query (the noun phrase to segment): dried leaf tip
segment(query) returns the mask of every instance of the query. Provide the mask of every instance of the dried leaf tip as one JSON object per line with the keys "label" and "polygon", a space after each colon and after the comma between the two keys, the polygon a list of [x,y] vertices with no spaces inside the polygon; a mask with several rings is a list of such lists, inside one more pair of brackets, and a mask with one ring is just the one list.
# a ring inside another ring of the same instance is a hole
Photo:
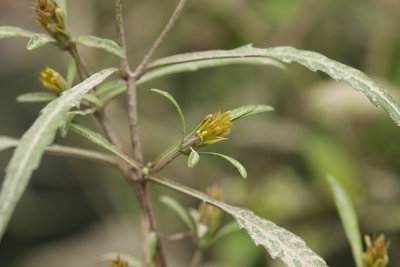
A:
{"label": "dried leaf tip", "polygon": [[67,31],[65,21],[65,15],[63,11],[58,7],[57,3],[53,0],[37,0],[37,6],[35,10],[35,18],[38,24],[51,36],[56,40],[59,46],[63,48],[67,48],[70,37]]}
{"label": "dried leaf tip", "polygon": [[387,250],[389,245],[388,241],[385,245],[385,236],[382,234],[376,238],[372,241],[371,242],[371,237],[367,235],[365,236],[366,250],[363,255],[364,267],[384,267],[388,265],[389,259],[387,255]]}
{"label": "dried leaf tip", "polygon": [[45,88],[46,88],[59,95],[60,94],[64,91],[68,89],[67,84],[67,83],[63,77],[57,72],[53,69],[47,67],[42,71],[40,73],[39,79]]}
{"label": "dried leaf tip", "polygon": [[218,112],[214,114],[206,116],[206,117],[197,127],[194,132],[201,140],[194,146],[199,147],[207,145],[221,141],[226,140],[225,136],[229,134],[231,129],[233,125],[231,119],[230,111],[224,113]]}

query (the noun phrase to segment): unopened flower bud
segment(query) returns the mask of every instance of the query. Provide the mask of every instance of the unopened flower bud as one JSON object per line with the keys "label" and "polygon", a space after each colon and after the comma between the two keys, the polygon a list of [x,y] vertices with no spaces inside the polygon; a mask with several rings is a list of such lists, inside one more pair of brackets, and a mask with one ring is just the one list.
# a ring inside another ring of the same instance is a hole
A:
{"label": "unopened flower bud", "polygon": [[223,138],[230,133],[230,129],[233,125],[231,122],[230,112],[228,111],[223,114],[220,112],[213,114],[208,115],[197,127],[193,133],[198,136],[200,140],[194,144],[194,147],[200,147],[214,143],[224,140],[227,140],[227,138]]}
{"label": "unopened flower bud", "polygon": [[44,87],[54,92],[59,95],[60,94],[64,91],[68,89],[67,84],[65,80],[59,73],[52,69],[48,67],[46,67],[46,69],[40,72],[40,76],[39,79],[41,83],[42,83]]}
{"label": "unopened flower bud", "polygon": [[60,47],[66,48],[67,42],[71,39],[66,29],[65,20],[65,15],[63,11],[58,7],[57,3],[53,0],[37,0],[38,5],[35,11],[36,15],[35,18],[38,24],[51,36],[55,39]]}
{"label": "unopened flower bud", "polygon": [[389,245],[389,243],[385,243],[385,238],[383,234],[381,234],[373,241],[372,242],[370,236],[366,235],[365,238],[365,242],[367,247],[366,250],[363,255],[364,267],[384,267],[388,264],[389,260],[387,254],[387,249]]}
{"label": "unopened flower bud", "polygon": [[[203,203],[201,203],[199,209],[199,222],[207,226],[208,228],[208,232],[211,236],[212,235],[218,227],[220,223],[222,214],[222,212],[220,209],[213,206],[209,204]],[[219,201],[223,201],[223,193],[221,189],[217,186],[215,185],[206,189],[206,194],[215,199]]]}
{"label": "unopened flower bud", "polygon": [[118,255],[116,260],[113,260],[109,262],[108,267],[129,267],[129,263],[125,261],[121,260],[120,255]]}

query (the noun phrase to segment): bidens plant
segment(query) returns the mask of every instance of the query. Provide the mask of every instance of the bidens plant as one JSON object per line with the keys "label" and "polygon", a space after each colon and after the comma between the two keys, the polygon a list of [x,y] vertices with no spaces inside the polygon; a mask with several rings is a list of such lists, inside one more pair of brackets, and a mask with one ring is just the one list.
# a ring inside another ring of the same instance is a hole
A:
{"label": "bidens plant", "polygon": [[[167,265],[147,189],[148,182],[156,183],[203,201],[197,210],[186,210],[177,201],[165,196],[160,200],[175,212],[189,228],[196,251],[190,266],[199,266],[205,249],[222,237],[240,228],[246,230],[256,245],[262,245],[273,258],[277,257],[290,267],[328,266],[324,260],[309,248],[301,238],[268,220],[259,217],[249,210],[229,205],[223,202],[223,192],[217,187],[208,188],[206,194],[158,175],[159,171],[176,158],[182,155],[188,156],[188,167],[195,167],[202,155],[211,155],[221,157],[235,166],[244,179],[248,175],[243,165],[229,156],[213,152],[203,152],[202,148],[227,139],[235,120],[263,112],[272,111],[272,107],[265,105],[248,105],[224,112],[219,111],[206,117],[192,132],[187,133],[183,111],[170,93],[156,89],[151,90],[170,100],[177,110],[182,126],[182,134],[176,145],[168,149],[155,160],[144,163],[139,135],[137,103],[137,86],[154,79],[175,73],[197,70],[203,68],[239,64],[271,65],[284,69],[283,63],[296,62],[313,71],[322,71],[337,80],[343,80],[366,95],[374,105],[379,105],[387,112],[396,124],[400,126],[400,107],[383,88],[360,71],[332,60],[318,53],[299,50],[291,47],[255,48],[250,45],[231,50],[221,50],[197,52],[175,55],[150,62],[155,52],[177,20],[187,0],[180,0],[174,12],[163,30],[135,70],[131,68],[127,59],[121,0],[115,0],[117,34],[118,42],[89,35],[75,36],[67,29],[66,0],[38,0],[34,18],[46,33],[35,33],[16,27],[6,26],[0,27],[0,38],[24,37],[29,39],[26,49],[31,50],[53,43],[68,54],[70,59],[66,79],[56,71],[48,67],[40,73],[39,78],[45,88],[52,92],[31,92],[18,97],[19,102],[49,102],[34,123],[19,140],[1,136],[2,148],[17,147],[8,165],[0,194],[0,239],[4,233],[17,204],[23,195],[33,171],[39,166],[43,153],[51,151],[60,154],[109,163],[120,169],[137,198],[141,208],[142,226],[142,263],[128,255],[115,254],[103,256],[111,266],[167,266]],[[341,186],[333,177],[328,177],[329,182],[350,243],[357,267],[385,266],[388,261],[384,239],[380,238],[373,242],[367,237],[367,250],[364,255],[358,225],[353,206]],[[108,103],[121,93],[126,93],[132,149],[132,158],[125,153],[118,136],[108,122],[105,112]],[[113,67],[92,74],[77,50],[78,45],[102,49],[121,59],[121,67]],[[63,137],[70,129],[112,153],[107,154],[89,150],[52,145],[59,128]],[[75,121],[77,115],[94,117],[102,127],[103,134],[98,133]],[[235,221],[221,226],[222,211],[231,215]],[[73,84],[76,72],[80,77],[81,83]],[[110,82],[103,83],[108,77],[114,77]]]}

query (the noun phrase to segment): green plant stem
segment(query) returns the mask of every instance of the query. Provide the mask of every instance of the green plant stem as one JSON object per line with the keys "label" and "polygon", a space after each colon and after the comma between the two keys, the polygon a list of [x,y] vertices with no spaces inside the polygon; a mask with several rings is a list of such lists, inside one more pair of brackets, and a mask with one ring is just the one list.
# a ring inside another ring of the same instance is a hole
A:
{"label": "green plant stem", "polygon": [[203,253],[201,248],[200,247],[196,247],[198,248],[196,249],[191,262],[190,267],[196,267],[200,266],[202,259]]}

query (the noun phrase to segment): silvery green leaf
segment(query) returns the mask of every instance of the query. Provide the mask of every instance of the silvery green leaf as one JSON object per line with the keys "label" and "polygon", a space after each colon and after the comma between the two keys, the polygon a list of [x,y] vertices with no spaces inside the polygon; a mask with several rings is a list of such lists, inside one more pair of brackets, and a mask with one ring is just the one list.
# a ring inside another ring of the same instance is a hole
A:
{"label": "silvery green leaf", "polygon": [[104,50],[108,52],[117,57],[122,58],[124,57],[124,53],[122,48],[115,42],[113,40],[101,38],[93,36],[87,35],[82,35],[84,36],[79,36],[75,38],[75,42],[78,44],[83,45],[88,47],[99,48]]}
{"label": "silvery green leaf", "polygon": [[68,71],[67,74],[67,83],[69,88],[72,87],[74,79],[75,79],[77,69],[76,62],[75,58],[71,56],[72,57],[69,57]]}
{"label": "silvery green leaf", "polygon": [[19,144],[19,140],[17,139],[5,136],[0,136],[0,151],[17,146]]}
{"label": "silvery green leaf", "polygon": [[59,129],[60,135],[64,138],[65,138],[70,128],[72,122],[75,117],[75,116],[79,115],[84,116],[93,114],[96,110],[97,109],[91,108],[84,110],[79,110],[69,111],[66,117],[60,124]]}
{"label": "silvery green leaf", "polygon": [[[149,66],[149,70],[137,81],[137,84],[140,85],[151,80],[172,74],[176,73],[185,72],[193,72],[205,68],[225,66],[238,64],[255,65],[262,65],[273,66],[280,69],[285,70],[285,66],[279,62],[275,60],[270,58],[254,57],[248,57],[244,58],[240,57],[234,57],[230,58],[207,59],[190,62],[185,62],[162,66],[156,67]],[[159,61],[153,62],[155,63]]]}
{"label": "silvery green leaf", "polygon": [[157,89],[151,89],[151,91],[155,92],[162,95],[171,101],[175,107],[179,115],[181,120],[182,130],[182,143],[185,137],[185,133],[186,129],[184,117],[180,107],[176,100],[174,99],[172,95],[167,92]]}
{"label": "silvery green leaf", "polygon": [[266,105],[248,105],[233,109],[235,110],[231,110],[231,121],[232,121],[262,112],[273,111],[274,109],[273,107]]}
{"label": "silvery green leaf", "polygon": [[196,227],[195,226],[194,220],[187,210],[178,202],[174,199],[170,197],[166,196],[162,196],[160,199],[161,202],[167,206],[192,230]]}
{"label": "silvery green leaf", "polygon": [[266,57],[288,63],[292,62],[296,62],[308,68],[313,71],[322,71],[336,80],[343,80],[356,90],[360,91],[366,95],[374,105],[379,105],[388,113],[396,124],[400,127],[400,106],[385,89],[362,72],[358,70],[333,60],[325,56],[315,52],[297,49],[292,47],[277,47],[264,49],[258,48],[254,48],[251,44],[231,50],[217,50],[180,54],[160,59],[155,61],[148,66],[148,75],[154,76],[153,71],[159,72],[163,69],[176,68],[180,65],[185,64],[193,64],[212,59],[240,58],[255,57]]}
{"label": "silvery green leaf", "polygon": [[23,37],[28,38],[32,37],[36,33],[28,31],[18,27],[10,26],[0,26],[0,39],[8,38],[13,37]]}
{"label": "silvery green leaf", "polygon": [[228,161],[237,168],[242,177],[246,179],[247,177],[247,172],[243,165],[239,162],[231,157],[219,153],[211,152],[199,152],[202,154],[207,154],[217,156],[225,159]]}
{"label": "silvery green leaf", "polygon": [[54,140],[58,125],[65,119],[69,110],[73,107],[79,105],[83,95],[116,71],[118,69],[106,69],[93,75],[73,88],[65,92],[59,97],[48,104],[42,111],[40,115],[29,129],[22,137],[19,145],[15,151],[6,169],[6,177],[4,178],[0,193],[0,238],[2,237],[17,203],[20,199],[29,181],[31,174],[38,166],[45,148]]}
{"label": "silvery green leaf", "polygon": [[338,182],[333,176],[329,175],[327,178],[333,195],[336,207],[337,208],[348,240],[351,246],[354,259],[357,267],[363,267],[363,254],[362,241],[358,221],[356,212],[351,200],[349,196]]}
{"label": "silvery green leaf", "polygon": [[199,154],[191,147],[191,151],[188,159],[188,167],[191,168],[195,167],[197,164],[200,158]]}
{"label": "silvery green leaf", "polygon": [[130,267],[141,267],[141,262],[137,259],[127,254],[116,252],[110,252],[101,256],[100,261],[100,263],[106,263],[112,261],[114,261],[118,259],[118,255],[120,257],[121,261],[126,262],[128,262],[129,266]]}
{"label": "silvery green leaf", "polygon": [[118,156],[137,169],[141,169],[143,167],[138,163],[136,162],[128,156],[124,154],[124,153],[120,151],[105,138],[103,136],[76,122],[72,122],[70,126],[70,129],[75,132],[83,136],[94,143]]}
{"label": "silvery green leaf", "polygon": [[125,86],[126,88],[126,81],[121,79],[117,79],[119,80],[114,80],[103,84],[97,89],[95,93],[99,97],[115,89],[116,88]]}
{"label": "silvery green leaf", "polygon": [[206,203],[219,208],[234,217],[239,227],[245,229],[256,245],[262,245],[269,253],[274,258],[279,257],[288,267],[328,267],[324,260],[311,250],[301,238],[285,229],[278,226],[272,222],[255,215],[252,211],[245,209],[229,205],[223,202],[218,201],[210,197],[204,193],[171,180],[155,175],[150,175],[147,179],[151,181],[167,187],[174,190],[198,199]]}
{"label": "silvery green leaf", "polygon": [[34,34],[30,39],[27,45],[27,50],[33,50],[41,47],[49,43],[56,42],[53,38],[46,34]]}
{"label": "silvery green leaf", "polygon": [[27,93],[20,95],[16,98],[16,101],[20,103],[25,103],[44,102],[49,102],[57,98],[57,95],[53,93],[47,92],[33,92],[31,93]]}
{"label": "silvery green leaf", "polygon": [[233,221],[225,225],[220,229],[218,231],[213,238],[210,243],[211,244],[226,236],[236,232],[240,230],[236,222]]}

